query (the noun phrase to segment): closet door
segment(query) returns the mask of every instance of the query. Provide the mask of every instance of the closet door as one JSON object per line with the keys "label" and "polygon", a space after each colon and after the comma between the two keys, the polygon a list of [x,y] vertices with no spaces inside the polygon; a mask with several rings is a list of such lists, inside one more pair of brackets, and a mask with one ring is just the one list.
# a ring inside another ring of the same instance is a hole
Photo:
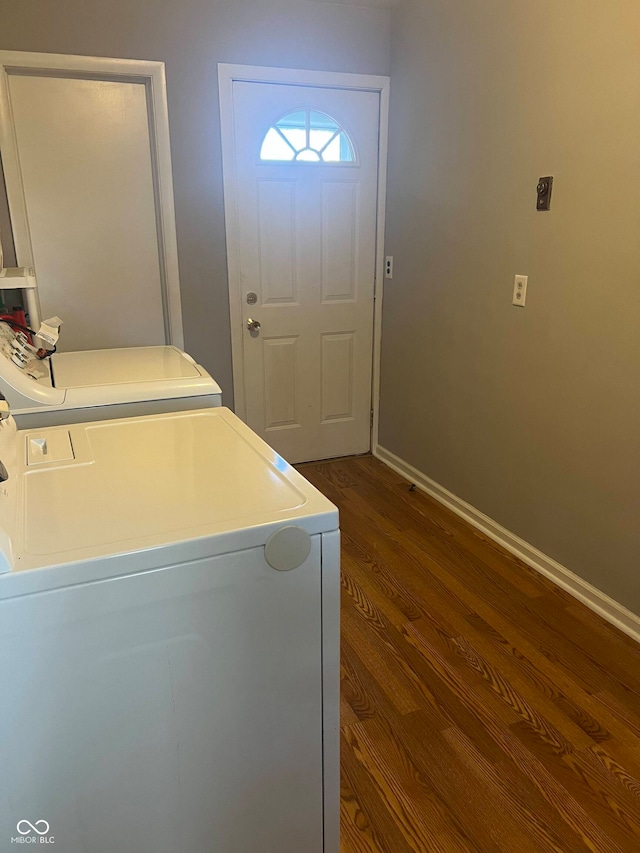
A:
{"label": "closet door", "polygon": [[[59,315],[64,321],[60,349],[71,350],[172,343],[182,345],[174,224],[165,106],[164,111],[164,164],[159,146],[158,95],[164,106],[163,71],[160,63],[145,63],[147,74],[135,63],[125,63],[126,69],[116,60],[85,60],[85,66],[77,68],[78,58],[27,54],[24,64],[12,65],[0,52],[0,60],[4,59],[0,140],[18,263],[35,265],[41,316]],[[56,59],[59,68],[33,66],[33,56],[46,66]]]}

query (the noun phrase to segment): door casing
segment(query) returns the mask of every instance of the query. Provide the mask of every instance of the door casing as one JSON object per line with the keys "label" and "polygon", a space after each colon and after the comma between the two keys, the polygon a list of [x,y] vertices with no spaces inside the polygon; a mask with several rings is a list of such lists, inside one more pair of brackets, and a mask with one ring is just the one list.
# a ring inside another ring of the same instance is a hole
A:
{"label": "door casing", "polygon": [[246,419],[246,402],[244,388],[244,369],[241,288],[238,258],[239,254],[236,230],[234,226],[236,189],[234,161],[234,116],[233,83],[239,81],[293,85],[309,87],[371,91],[379,93],[380,105],[376,245],[374,300],[372,386],[372,424],[371,447],[378,445],[382,313],[384,272],[384,246],[390,79],[385,76],[277,68],[219,63],[218,68],[222,147],[225,215],[233,373],[234,409],[239,418]]}
{"label": "door casing", "polygon": [[[12,51],[0,51],[0,144],[18,266],[33,266],[33,256],[26,202],[8,84],[8,72],[31,74],[143,83],[146,90],[157,227],[158,249],[166,343],[184,348],[171,158],[169,132],[165,69],[164,62],[73,55]],[[40,309],[37,291],[31,297],[29,304],[33,324],[39,319]]]}

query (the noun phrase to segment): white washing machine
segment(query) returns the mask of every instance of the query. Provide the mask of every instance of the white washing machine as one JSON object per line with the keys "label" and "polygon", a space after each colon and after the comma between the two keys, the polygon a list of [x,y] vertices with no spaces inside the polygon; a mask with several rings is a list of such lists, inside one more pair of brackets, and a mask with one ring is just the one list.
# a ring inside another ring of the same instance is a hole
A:
{"label": "white washing machine", "polygon": [[208,373],[187,354],[172,346],[155,346],[61,353],[56,353],[43,360],[33,358],[20,368],[11,360],[12,344],[16,336],[7,324],[0,322],[0,391],[8,401],[19,428],[39,427],[209,407],[221,405],[221,389]]}
{"label": "white washing machine", "polygon": [[18,843],[50,843],[67,853],[338,853],[339,731],[339,537],[337,509],[225,407],[24,431],[9,418],[0,423],[0,850]]}

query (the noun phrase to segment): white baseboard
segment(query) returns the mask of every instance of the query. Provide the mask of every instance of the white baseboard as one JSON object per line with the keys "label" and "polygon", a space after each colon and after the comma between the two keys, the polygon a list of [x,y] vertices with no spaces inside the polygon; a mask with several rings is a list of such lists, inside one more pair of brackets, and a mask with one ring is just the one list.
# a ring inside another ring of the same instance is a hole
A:
{"label": "white baseboard", "polygon": [[638,642],[640,642],[640,617],[627,609],[595,587],[588,583],[559,563],[505,528],[382,446],[378,445],[373,448],[374,456],[448,508],[541,574],[548,578],[602,617]]}

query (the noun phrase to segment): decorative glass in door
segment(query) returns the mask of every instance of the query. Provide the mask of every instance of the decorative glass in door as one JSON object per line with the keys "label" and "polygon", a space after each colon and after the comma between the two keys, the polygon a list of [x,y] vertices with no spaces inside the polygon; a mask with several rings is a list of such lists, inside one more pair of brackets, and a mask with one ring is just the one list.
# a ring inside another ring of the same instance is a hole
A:
{"label": "decorative glass in door", "polygon": [[354,163],[356,159],[353,146],[346,131],[335,120],[325,113],[309,109],[301,109],[287,114],[276,122],[267,132],[261,145],[260,156],[261,161],[332,163]]}

